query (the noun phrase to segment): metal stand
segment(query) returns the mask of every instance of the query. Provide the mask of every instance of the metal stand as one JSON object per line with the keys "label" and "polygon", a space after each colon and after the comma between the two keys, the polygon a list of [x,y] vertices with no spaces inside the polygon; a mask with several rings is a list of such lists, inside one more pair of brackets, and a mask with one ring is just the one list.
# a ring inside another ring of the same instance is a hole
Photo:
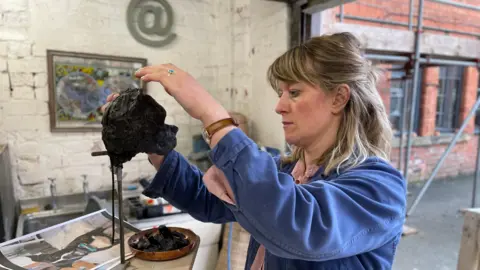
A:
{"label": "metal stand", "polygon": [[[124,222],[123,199],[123,189],[122,184],[123,176],[122,172],[124,166],[120,165],[115,166],[111,165],[112,173],[116,174],[117,182],[118,205],[119,209],[118,217],[119,221],[120,249],[120,264],[122,265],[126,264],[125,253],[124,227]],[[114,186],[112,186],[112,214],[113,218],[112,225],[112,244],[115,237],[115,221],[114,223],[115,218],[114,211],[115,213],[114,206]],[[108,155],[108,151],[100,151],[98,152],[92,152],[91,155],[94,156],[101,156]]]}
{"label": "metal stand", "polygon": [[120,252],[121,264],[125,264],[125,251],[124,230],[124,225],[123,220],[124,222],[123,202],[122,181],[122,171],[123,167],[121,165],[116,167],[115,166],[117,178],[117,192],[118,196],[119,212],[118,216],[119,216],[120,241]]}

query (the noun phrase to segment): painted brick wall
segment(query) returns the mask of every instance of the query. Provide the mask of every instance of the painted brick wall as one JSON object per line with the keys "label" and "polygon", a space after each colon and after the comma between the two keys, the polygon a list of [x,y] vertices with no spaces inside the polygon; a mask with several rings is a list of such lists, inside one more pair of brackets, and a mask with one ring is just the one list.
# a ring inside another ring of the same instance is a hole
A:
{"label": "painted brick wall", "polygon": [[[262,126],[272,121],[269,114],[256,118],[249,102],[257,91],[264,91],[265,69],[258,67],[252,72],[252,62],[269,62],[274,52],[285,50],[287,28],[275,26],[283,16],[267,16],[250,19],[272,8],[286,12],[286,6],[282,3],[248,0],[211,0],[205,1],[183,0],[169,1],[176,13],[174,31],[178,36],[174,43],[162,48],[150,48],[137,43],[129,34],[125,21],[125,13],[129,0],[103,1],[2,0],[0,4],[0,144],[10,144],[13,169],[13,179],[16,189],[16,196],[20,198],[30,198],[49,195],[47,177],[56,177],[58,194],[82,192],[81,174],[87,174],[90,180],[90,189],[110,189],[110,177],[108,158],[104,157],[91,158],[90,153],[103,148],[100,133],[51,133],[49,125],[48,94],[46,67],[46,50],[50,49],[147,58],[149,64],[172,62],[185,69],[197,78],[227,109],[241,112],[252,120],[253,125]],[[149,84],[149,93],[166,108],[169,114],[166,121],[180,127],[177,150],[186,155],[191,151],[191,135],[200,132],[200,123],[190,118],[176,102],[166,94],[158,84]],[[154,171],[147,161],[145,154],[141,154],[125,165],[126,181],[130,181],[142,175],[152,175]],[[262,42],[257,41],[250,31],[253,22],[262,29]],[[263,46],[261,50],[273,52],[254,55],[253,43]],[[283,134],[276,134],[277,138],[282,138]],[[269,101],[265,96],[258,99]]]}

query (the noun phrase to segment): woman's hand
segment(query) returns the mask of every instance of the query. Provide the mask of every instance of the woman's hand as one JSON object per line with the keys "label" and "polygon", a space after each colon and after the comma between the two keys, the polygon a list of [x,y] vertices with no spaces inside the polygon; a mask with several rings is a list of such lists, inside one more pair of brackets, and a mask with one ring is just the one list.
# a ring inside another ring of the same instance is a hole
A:
{"label": "woman's hand", "polygon": [[168,94],[175,98],[177,102],[181,105],[190,116],[203,122],[205,126],[222,119],[230,117],[226,109],[221,106],[191,75],[172,64],[164,64],[162,65],[150,66],[139,69],[135,74],[138,77],[145,82],[159,82],[164,87]]}
{"label": "woman's hand", "polygon": [[115,94],[111,94],[107,96],[106,100],[107,102],[102,106],[100,110],[102,114],[104,114],[107,108],[114,99],[120,95],[117,93],[113,93]]}
{"label": "woman's hand", "polygon": [[148,158],[151,163],[155,168],[158,171],[163,163],[165,156],[160,155],[156,154],[147,154],[148,156]]}
{"label": "woman's hand", "polygon": [[[151,163],[155,168],[158,171],[162,164],[164,160],[164,156],[156,154],[152,154],[148,153],[148,158]],[[107,97],[106,101],[108,101],[101,107],[100,111],[103,113],[105,113],[106,109],[115,98],[119,96],[119,94],[111,94]]]}
{"label": "woman's hand", "polygon": [[206,171],[203,177],[203,181],[208,191],[216,196],[220,199],[230,204],[235,205],[235,199],[233,191],[226,178],[223,172],[214,165]]}

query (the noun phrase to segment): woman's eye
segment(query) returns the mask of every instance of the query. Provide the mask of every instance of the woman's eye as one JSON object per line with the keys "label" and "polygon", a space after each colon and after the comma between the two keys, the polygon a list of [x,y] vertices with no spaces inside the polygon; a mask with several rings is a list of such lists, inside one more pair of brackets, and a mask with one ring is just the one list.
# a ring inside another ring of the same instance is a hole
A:
{"label": "woman's eye", "polygon": [[290,96],[293,97],[297,97],[299,95],[299,91],[297,90],[293,90],[289,91]]}

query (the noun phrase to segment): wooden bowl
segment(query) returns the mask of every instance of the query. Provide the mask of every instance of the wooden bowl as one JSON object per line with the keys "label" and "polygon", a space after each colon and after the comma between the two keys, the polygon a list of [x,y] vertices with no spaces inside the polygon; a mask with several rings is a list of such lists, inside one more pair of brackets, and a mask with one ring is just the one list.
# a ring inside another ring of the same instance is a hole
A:
{"label": "wooden bowl", "polygon": [[135,257],[143,260],[154,261],[164,261],[176,259],[187,255],[195,249],[198,244],[199,237],[194,233],[190,230],[184,228],[176,227],[167,227],[173,232],[178,232],[184,234],[189,243],[188,245],[180,249],[172,250],[168,251],[148,252],[136,249],[132,247],[132,243],[138,238],[144,235],[148,234],[152,232],[157,229],[150,229],[139,232],[135,234],[129,238],[128,243],[130,249]]}

